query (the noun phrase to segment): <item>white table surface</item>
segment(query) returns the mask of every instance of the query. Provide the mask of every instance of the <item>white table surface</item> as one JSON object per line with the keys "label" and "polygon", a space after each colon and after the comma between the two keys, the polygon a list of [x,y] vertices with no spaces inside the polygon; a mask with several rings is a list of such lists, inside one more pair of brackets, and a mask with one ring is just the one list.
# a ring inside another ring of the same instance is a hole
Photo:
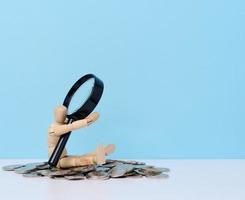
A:
{"label": "white table surface", "polygon": [[[82,199],[97,200],[114,200],[121,199],[125,200],[129,199],[146,200],[194,200],[245,200],[245,160],[148,160],[146,164],[151,164],[156,166],[167,167],[171,168],[170,177],[167,179],[149,179],[145,178],[133,179],[113,179],[104,181],[92,180],[71,181],[65,180],[53,180],[46,177],[36,178],[25,178],[21,175],[10,172],[0,170],[0,200],[18,200],[22,199],[29,200],[51,200],[55,199],[59,200],[68,199],[78,200]],[[19,163],[35,162],[38,160],[0,160],[0,166]]]}

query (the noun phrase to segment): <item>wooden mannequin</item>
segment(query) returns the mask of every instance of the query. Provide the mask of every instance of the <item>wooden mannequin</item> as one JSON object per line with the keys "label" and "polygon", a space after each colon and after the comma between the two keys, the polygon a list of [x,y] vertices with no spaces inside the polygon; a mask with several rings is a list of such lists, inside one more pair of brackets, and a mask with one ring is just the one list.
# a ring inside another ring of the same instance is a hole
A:
{"label": "wooden mannequin", "polygon": [[[99,113],[95,112],[91,114],[87,117],[84,119],[76,121],[70,124],[66,124],[65,121],[66,123],[67,108],[66,107],[61,105],[61,106],[56,107],[54,111],[55,122],[51,124],[51,125],[48,130],[48,151],[49,157],[50,157],[58,141],[60,136],[70,131],[72,131],[89,125],[98,119],[99,115]],[[73,156],[67,155],[67,151],[65,148],[63,151],[60,159],[58,163],[57,167],[62,168],[66,168],[75,167],[93,164],[104,164],[105,162],[105,156],[106,156],[112,153],[115,149],[115,145],[111,144],[109,144],[109,145],[105,147],[102,145],[97,145],[96,151],[85,154],[81,156]]]}

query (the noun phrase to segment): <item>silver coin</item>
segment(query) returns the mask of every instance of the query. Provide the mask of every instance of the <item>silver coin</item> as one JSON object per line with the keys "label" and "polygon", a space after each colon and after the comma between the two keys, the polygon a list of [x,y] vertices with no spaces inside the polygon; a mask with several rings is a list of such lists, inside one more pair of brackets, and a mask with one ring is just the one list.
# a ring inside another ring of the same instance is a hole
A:
{"label": "silver coin", "polygon": [[32,173],[24,174],[22,175],[25,177],[32,177],[30,178],[35,177],[40,177],[42,175],[39,175],[39,174],[35,172],[30,172]]}
{"label": "silver coin", "polygon": [[66,180],[64,176],[49,176],[49,178],[53,179],[62,180]]}
{"label": "silver coin", "polygon": [[155,166],[147,165],[143,164],[145,165],[133,165],[134,167],[134,169],[145,168],[153,168]]}
{"label": "silver coin", "polygon": [[25,167],[18,168],[14,170],[15,172],[19,174],[23,174],[30,173],[30,172],[35,170],[37,168],[34,166],[23,166]]}
{"label": "silver coin", "polygon": [[103,171],[107,172],[112,168],[102,166],[98,166],[97,168],[96,166],[96,171]]}
{"label": "silver coin", "polygon": [[83,180],[87,178],[83,175],[81,174],[80,174],[78,175],[64,176],[65,179],[70,180]]}
{"label": "silver coin", "polygon": [[140,175],[145,176],[149,176],[151,175],[141,169],[135,169],[134,171],[138,173]]}
{"label": "silver coin", "polygon": [[144,162],[129,160],[122,160],[119,162],[126,164],[140,165],[145,165],[145,163]]}
{"label": "silver coin", "polygon": [[104,180],[109,179],[109,174],[103,171],[93,171],[91,173],[90,171],[87,175],[87,178],[91,180]]}
{"label": "silver coin", "polygon": [[46,163],[47,164],[39,165],[36,167],[38,170],[43,170],[50,169],[50,165]]}
{"label": "silver coin", "polygon": [[36,170],[37,167],[40,166],[47,164],[43,162],[38,162],[36,163],[28,163],[26,164],[22,167],[18,168],[14,170],[16,173],[23,174],[28,173],[32,171]]}
{"label": "silver coin", "polygon": [[159,175],[164,172],[169,172],[169,169],[167,168],[156,168],[152,167],[154,168],[142,168],[135,170],[137,173],[142,175],[149,176],[154,176]]}
{"label": "silver coin", "polygon": [[116,160],[108,159],[104,162],[107,164],[113,163],[117,161]]}
{"label": "silver coin", "polygon": [[35,163],[28,163],[24,165],[27,166],[36,166],[37,167],[42,166],[48,164],[45,162],[37,162]]}
{"label": "silver coin", "polygon": [[86,173],[92,171],[94,171],[96,167],[95,165],[90,165],[88,166],[86,166],[88,167],[83,169],[82,168],[81,173]]}
{"label": "silver coin", "polygon": [[138,173],[134,171],[131,171],[126,173],[122,176],[125,177],[133,176],[140,175]]}
{"label": "silver coin", "polygon": [[112,163],[104,164],[103,163],[102,167],[106,167],[111,168],[115,167],[117,163],[115,162]]}
{"label": "silver coin", "polygon": [[165,179],[169,178],[169,175],[168,174],[160,173],[162,174],[151,176],[146,176],[147,178],[156,179]]}
{"label": "silver coin", "polygon": [[117,165],[110,170],[110,172],[109,172],[111,177],[115,178],[125,176],[123,175],[133,170],[134,169],[133,165],[128,164],[118,163]]}
{"label": "silver coin", "polygon": [[49,176],[49,173],[52,171],[49,169],[45,169],[47,170],[39,170],[35,171],[36,173],[42,176]]}
{"label": "silver coin", "polygon": [[171,170],[168,168],[163,168],[157,167],[154,167],[150,168],[141,168],[146,170],[154,173],[154,172],[158,173],[159,172],[163,173],[164,172],[168,172]]}
{"label": "silver coin", "polygon": [[145,176],[138,174],[136,173],[130,176],[125,176],[128,178],[141,178]]}
{"label": "silver coin", "polygon": [[14,171],[14,170],[25,166],[22,164],[16,164],[14,165],[9,165],[2,167],[2,170],[7,171]]}
{"label": "silver coin", "polygon": [[74,174],[75,172],[70,171],[72,170],[67,169],[66,170],[62,170],[50,171],[48,175],[49,176],[56,176],[54,177],[69,175],[70,174]]}

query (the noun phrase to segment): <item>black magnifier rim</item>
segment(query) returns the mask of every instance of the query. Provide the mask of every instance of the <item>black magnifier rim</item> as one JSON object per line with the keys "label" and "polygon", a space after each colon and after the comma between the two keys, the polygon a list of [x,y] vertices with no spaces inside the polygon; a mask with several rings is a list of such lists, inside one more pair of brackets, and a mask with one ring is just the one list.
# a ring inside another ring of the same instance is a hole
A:
{"label": "black magnifier rim", "polygon": [[102,81],[94,75],[92,74],[87,74],[79,79],[72,87],[67,94],[64,100],[63,105],[69,109],[69,105],[71,101],[73,96],[80,87],[86,82],[91,79],[94,79],[94,84],[91,92],[89,96],[82,106],[72,113],[67,115],[68,120],[69,119],[71,119],[74,121],[85,118],[86,117],[92,112],[100,100],[101,97],[103,93],[104,86]]}
{"label": "black magnifier rim", "polygon": [[[74,94],[84,83],[90,79],[94,78],[94,84],[91,93],[83,105],[78,109],[71,114],[67,114],[68,122],[68,123],[72,123],[72,121],[74,121],[86,118],[94,109],[99,102],[101,97],[103,93],[104,85],[102,81],[99,78],[92,74],[87,74],[79,79],[71,88],[67,94],[64,100],[63,105],[68,109],[70,103]],[[58,163],[61,155],[69,138],[71,131],[70,131],[60,137],[53,152],[49,159],[48,164],[52,167],[56,167]]]}

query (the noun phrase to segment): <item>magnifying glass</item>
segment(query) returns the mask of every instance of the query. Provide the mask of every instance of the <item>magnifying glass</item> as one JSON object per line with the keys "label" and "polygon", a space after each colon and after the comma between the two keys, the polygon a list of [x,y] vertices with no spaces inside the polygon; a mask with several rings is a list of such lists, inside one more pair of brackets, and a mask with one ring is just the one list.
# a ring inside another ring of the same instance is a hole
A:
{"label": "magnifying glass", "polygon": [[[67,117],[68,121],[67,123],[71,123],[77,120],[80,120],[86,118],[94,109],[99,102],[101,97],[103,93],[104,85],[102,81],[99,78],[92,74],[87,74],[79,79],[71,88],[67,94],[64,100],[63,105],[68,109],[68,113]],[[53,167],[57,166],[58,162],[67,142],[71,133],[71,131],[60,137],[56,146],[52,154],[49,159],[48,164],[51,166],[49,167]]]}

